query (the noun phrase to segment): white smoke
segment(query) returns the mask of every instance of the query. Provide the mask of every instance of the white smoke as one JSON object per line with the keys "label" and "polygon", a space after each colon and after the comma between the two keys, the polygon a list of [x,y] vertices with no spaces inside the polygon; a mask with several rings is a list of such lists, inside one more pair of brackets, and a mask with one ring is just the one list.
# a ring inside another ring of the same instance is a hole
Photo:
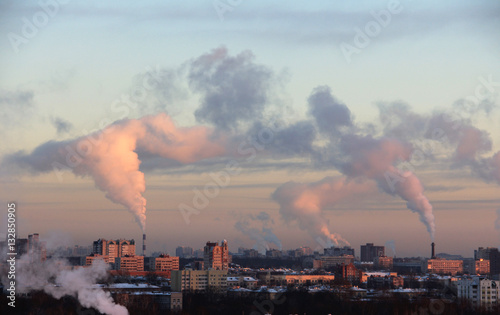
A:
{"label": "white smoke", "polygon": [[[260,212],[257,216],[250,215],[241,219],[235,223],[235,228],[247,236],[255,242],[253,249],[257,250],[260,254],[264,254],[270,249],[270,245],[273,244],[280,250],[282,250],[282,244],[280,240],[274,233],[271,227],[271,224],[273,221],[268,214],[264,212]],[[255,226],[252,222],[258,222],[255,224],[261,224],[261,227],[252,227],[252,223]]]}
{"label": "white smoke", "polygon": [[386,242],[385,245],[386,248],[390,248],[392,252],[392,256],[395,257],[396,257],[396,249],[395,242],[394,240],[390,240]]}
{"label": "white smoke", "polygon": [[344,245],[349,245],[349,242],[336,233],[331,233],[328,226],[329,224],[322,211],[327,206],[333,206],[343,199],[352,195],[370,191],[375,188],[368,183],[362,183],[355,181],[348,181],[344,178],[338,179],[330,177],[326,177],[320,181],[308,184],[289,182],[284,184],[277,188],[272,197],[276,202],[280,204],[280,214],[286,222],[296,221],[301,229],[307,231],[314,240],[321,240],[326,244],[320,244],[325,247]]}
{"label": "white smoke", "polygon": [[[16,289],[21,293],[26,293],[36,290],[42,290],[57,299],[59,299],[67,295],[77,298],[80,304],[87,308],[94,308],[102,313],[112,315],[127,315],[128,311],[124,306],[115,304],[109,292],[104,291],[95,285],[98,280],[106,278],[109,266],[103,260],[94,260],[90,267],[81,267],[77,269],[72,269],[65,260],[59,259],[50,259],[43,262],[37,261],[36,258],[29,254],[24,254],[16,263]],[[5,286],[8,282],[7,278],[1,280]]]}
{"label": "white smoke", "polygon": [[106,198],[126,207],[134,216],[144,233],[146,225],[146,200],[143,196],[146,186],[144,174],[138,169],[141,163],[137,152],[157,156],[181,163],[190,163],[207,158],[222,155],[226,151],[221,144],[224,140],[212,138],[211,130],[205,127],[177,128],[167,114],[161,113],[154,116],[146,116],[140,119],[118,121],[104,129],[91,135],[73,140],[58,142],[50,141],[38,147],[30,155],[19,152],[8,157],[7,162],[26,167],[35,173],[55,171],[59,172],[70,169],[75,175],[92,177],[97,187],[106,193]]}

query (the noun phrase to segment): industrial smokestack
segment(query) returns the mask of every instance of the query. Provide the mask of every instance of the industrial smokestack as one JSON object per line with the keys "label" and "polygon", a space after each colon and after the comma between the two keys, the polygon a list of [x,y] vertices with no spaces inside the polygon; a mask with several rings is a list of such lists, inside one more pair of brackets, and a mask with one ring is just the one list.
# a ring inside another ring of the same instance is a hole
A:
{"label": "industrial smokestack", "polygon": [[143,243],[142,252],[142,256],[145,256],[146,246],[146,234],[143,234]]}
{"label": "industrial smokestack", "polygon": [[435,259],[436,258],[435,253],[435,243],[433,242],[432,241],[431,248],[432,246],[431,259]]}

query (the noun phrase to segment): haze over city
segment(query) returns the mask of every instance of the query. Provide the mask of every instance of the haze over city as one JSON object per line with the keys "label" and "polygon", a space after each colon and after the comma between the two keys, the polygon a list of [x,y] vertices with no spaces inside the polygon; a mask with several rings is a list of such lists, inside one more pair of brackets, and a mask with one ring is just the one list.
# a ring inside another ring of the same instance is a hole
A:
{"label": "haze over city", "polygon": [[[34,22],[41,6],[34,2],[5,1],[0,5],[1,57],[0,63],[1,203],[17,202],[17,234],[26,235],[37,232],[50,243],[88,245],[99,238],[141,240],[144,231],[148,236],[148,252],[162,251],[173,254],[178,245],[202,248],[207,240],[229,240],[229,249],[260,247],[287,249],[308,246],[312,248],[394,242],[397,256],[429,256],[430,242],[436,242],[438,251],[470,257],[478,246],[500,246],[500,126],[499,119],[500,65],[498,61],[500,4],[492,1],[403,1],[390,5],[390,1],[290,2],[239,1],[237,5],[222,7],[211,1],[190,3],[73,1],[60,5],[46,23]],[[6,207],[2,208],[1,232],[6,234]]]}

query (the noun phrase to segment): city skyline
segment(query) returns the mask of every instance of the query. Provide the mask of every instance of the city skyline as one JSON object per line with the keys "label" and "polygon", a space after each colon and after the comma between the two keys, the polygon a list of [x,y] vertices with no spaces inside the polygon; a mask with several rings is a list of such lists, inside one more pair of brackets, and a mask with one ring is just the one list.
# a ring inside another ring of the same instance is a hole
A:
{"label": "city skyline", "polygon": [[[499,3],[460,1],[451,6],[428,2],[388,1],[332,4],[324,0],[311,4],[267,4],[263,1],[245,2],[223,9],[210,1],[199,4],[166,4],[154,1],[143,5],[125,1],[117,9],[111,4],[87,3],[88,7],[77,1],[50,7],[6,1],[1,6],[2,54],[0,84],[0,135],[0,203],[16,202],[17,235],[40,233],[48,243],[85,245],[98,238],[142,240],[143,233],[147,233],[148,252],[165,251],[173,255],[178,245],[202,248],[205,242],[228,240],[231,252],[243,247],[290,249],[306,245],[314,249],[334,246],[394,243],[398,257],[429,256],[431,242],[436,242],[436,252],[472,257],[474,248],[500,246],[500,117],[498,106],[500,91],[500,68],[498,58]],[[6,210],[3,206],[0,233],[6,233]],[[47,24],[36,20],[43,12],[48,17]],[[136,19],[135,13],[140,7],[144,19]]]}

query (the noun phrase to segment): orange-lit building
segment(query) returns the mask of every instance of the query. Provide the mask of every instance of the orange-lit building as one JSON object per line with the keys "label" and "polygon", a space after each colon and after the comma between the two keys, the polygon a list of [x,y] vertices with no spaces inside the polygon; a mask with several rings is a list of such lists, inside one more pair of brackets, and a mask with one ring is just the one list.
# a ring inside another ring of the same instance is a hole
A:
{"label": "orange-lit building", "polygon": [[438,274],[446,274],[455,275],[459,273],[463,273],[463,260],[450,260],[437,258],[435,259],[430,259],[426,260],[422,267],[423,272],[433,273]]}
{"label": "orange-lit building", "polygon": [[159,271],[163,272],[164,271],[179,270],[179,257],[174,256],[164,255],[163,254],[158,257],[155,258],[155,271]]}
{"label": "orange-lit building", "polygon": [[204,266],[205,270],[213,269],[214,270],[227,270],[229,266],[229,257],[228,244],[225,239],[219,246],[217,242],[207,242],[204,248]]}
{"label": "orange-lit building", "polygon": [[135,255],[135,240],[123,240],[125,239],[113,240],[100,239],[93,242],[93,253],[98,254],[103,256],[118,257],[127,256],[125,255],[131,256]]}
{"label": "orange-lit building", "polygon": [[393,263],[393,257],[383,256],[379,256],[375,258],[374,259],[374,265],[376,268],[383,269],[388,269],[388,270],[392,269]]}
{"label": "orange-lit building", "polygon": [[362,270],[358,270],[354,265],[353,263],[349,263],[348,265],[343,265],[339,267],[340,274],[342,278],[342,279],[350,281],[359,281],[363,278],[363,274]]}
{"label": "orange-lit building", "polygon": [[124,256],[115,258],[115,268],[116,270],[125,271],[129,272],[144,271],[144,256],[131,256],[128,255]]}
{"label": "orange-lit building", "polygon": [[86,256],[86,264],[84,265],[88,266],[92,265],[93,261],[97,259],[101,259],[102,260],[106,263],[113,263],[115,262],[115,258],[114,257],[110,257],[106,255],[92,254],[88,256]]}
{"label": "orange-lit building", "polygon": [[480,259],[475,261],[475,274],[484,275],[489,274],[490,272],[490,260]]}

